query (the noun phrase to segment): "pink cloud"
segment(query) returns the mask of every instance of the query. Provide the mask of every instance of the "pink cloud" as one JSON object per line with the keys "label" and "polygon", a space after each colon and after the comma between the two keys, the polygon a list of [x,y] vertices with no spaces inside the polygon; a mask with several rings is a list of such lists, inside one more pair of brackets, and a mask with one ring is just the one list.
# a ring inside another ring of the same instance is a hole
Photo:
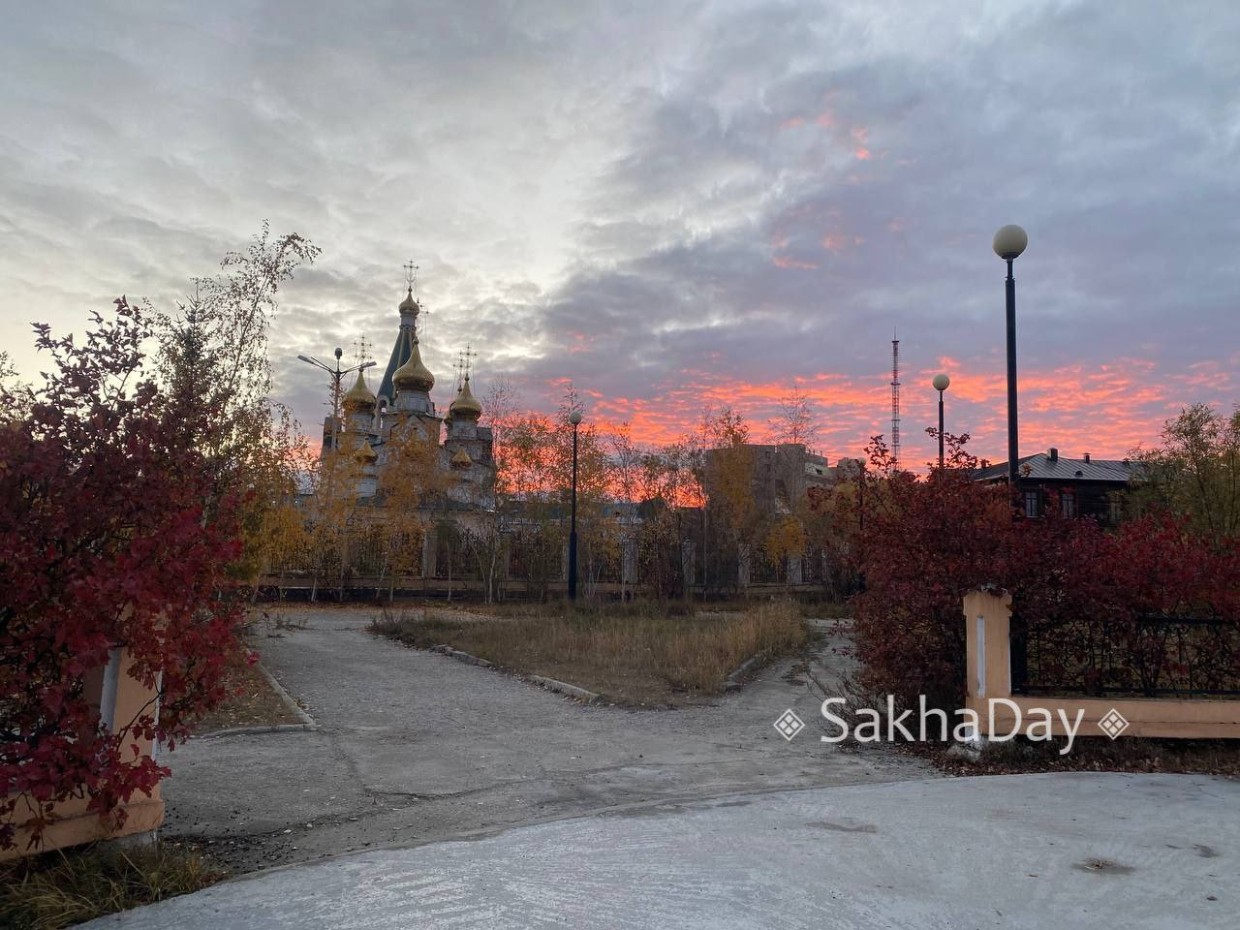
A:
{"label": "pink cloud", "polygon": [[826,251],[840,252],[850,246],[856,246],[864,243],[864,237],[856,235],[851,235],[843,233],[827,233],[822,240],[822,246]]}
{"label": "pink cloud", "polygon": [[[1182,373],[1163,372],[1154,360],[1129,358],[1103,365],[1080,362],[1055,367],[1023,370],[1020,376],[1020,451],[1024,456],[1054,445],[1073,458],[1087,451],[1099,458],[1122,458],[1138,446],[1157,446],[1163,423],[1186,405],[1198,401],[1226,405],[1240,387],[1237,377],[1214,363],[1201,363]],[[929,384],[933,375],[944,370],[953,380],[946,394],[947,430],[972,434],[971,451],[994,462],[1006,459],[1006,372],[991,359],[958,359],[943,355],[933,365],[905,375],[902,396],[902,456],[908,467],[919,468],[934,457],[936,446],[923,430],[937,421],[937,394]],[[747,382],[710,370],[686,370],[654,397],[591,397],[597,416],[611,422],[629,422],[635,441],[654,445],[671,442],[698,429],[704,408],[731,406],[745,417],[756,441],[770,441],[780,402],[792,392],[793,380]],[[817,448],[832,460],[860,455],[872,434],[890,435],[890,372],[878,370],[862,378],[829,371],[796,380],[796,387],[813,402],[818,429]],[[1201,380],[1211,377],[1209,391]]]}
{"label": "pink cloud", "polygon": [[777,267],[783,269],[808,270],[814,270],[820,267],[818,264],[794,259],[784,256],[775,256],[772,263]]}

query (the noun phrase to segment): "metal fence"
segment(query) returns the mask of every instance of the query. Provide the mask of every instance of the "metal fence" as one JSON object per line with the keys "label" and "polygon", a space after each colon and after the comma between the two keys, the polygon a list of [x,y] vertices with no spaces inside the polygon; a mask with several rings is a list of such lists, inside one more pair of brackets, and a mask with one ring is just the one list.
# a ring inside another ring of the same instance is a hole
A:
{"label": "metal fence", "polygon": [[1126,695],[1150,697],[1240,696],[1240,625],[1233,621],[1209,617],[1140,616],[1133,618],[1093,618],[1064,621],[1028,620],[1014,615],[1011,622],[1011,672],[1013,694],[1043,694]]}

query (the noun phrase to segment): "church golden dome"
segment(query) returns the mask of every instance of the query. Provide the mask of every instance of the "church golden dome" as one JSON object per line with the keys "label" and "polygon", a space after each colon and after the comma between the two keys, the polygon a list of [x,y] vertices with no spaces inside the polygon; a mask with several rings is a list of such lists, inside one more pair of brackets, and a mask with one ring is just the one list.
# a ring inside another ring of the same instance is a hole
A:
{"label": "church golden dome", "polygon": [[459,417],[463,419],[477,419],[482,415],[482,406],[472,393],[470,386],[470,379],[466,374],[462,387],[457,396],[450,405],[449,412],[453,418]]}
{"label": "church golden dome", "polygon": [[378,455],[371,444],[367,440],[363,439],[355,451],[354,455],[356,459],[365,464],[372,464],[377,461]]}
{"label": "church golden dome", "polygon": [[358,371],[356,381],[352,388],[343,395],[343,405],[346,411],[373,410],[377,401],[375,396],[366,385],[362,372]]}
{"label": "church golden dome", "polygon": [[406,297],[400,304],[398,309],[402,314],[411,312],[415,313],[419,310],[419,306],[413,296],[411,286]]}
{"label": "church golden dome", "polygon": [[471,466],[473,462],[472,458],[465,449],[461,448],[455,452],[451,458],[451,465],[456,468],[465,468]]}
{"label": "church golden dome", "polygon": [[433,388],[435,381],[434,376],[421,360],[418,339],[414,336],[412,342],[412,350],[409,359],[393,373],[392,380],[396,391],[408,390],[424,392],[428,392]]}

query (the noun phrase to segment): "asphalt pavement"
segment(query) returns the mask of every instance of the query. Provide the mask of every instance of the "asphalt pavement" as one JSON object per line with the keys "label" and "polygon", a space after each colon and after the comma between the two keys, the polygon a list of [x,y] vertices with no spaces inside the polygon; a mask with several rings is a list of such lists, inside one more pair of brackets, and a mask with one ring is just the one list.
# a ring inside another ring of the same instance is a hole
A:
{"label": "asphalt pavement", "polygon": [[562,821],[512,829],[485,838],[368,852],[258,873],[189,895],[84,925],[89,928],[213,930],[284,928],[335,930],[578,928],[638,930],[748,928],[842,930],[1017,928],[1024,930],[1197,930],[1240,926],[1240,782],[1197,776],[1094,774],[1054,774],[931,780],[776,792],[685,803],[655,803]]}
{"label": "asphalt pavement", "polygon": [[[403,647],[364,632],[370,612],[340,609],[308,612],[305,629],[283,630],[264,644],[264,662],[317,721],[314,731],[251,733],[196,740],[169,754],[167,836],[191,837],[246,874],[201,892],[86,924],[90,927],[223,929],[236,928],[712,928],[1149,928],[1240,928],[1240,782],[1198,776],[1067,774],[949,779],[884,746],[853,753],[822,742],[821,700],[843,689],[850,662],[828,638],[807,663],[779,662],[741,690],[706,705],[673,710],[587,706],[501,673]],[[772,725],[789,708],[805,722],[805,729],[789,742]]]}
{"label": "asphalt pavement", "polygon": [[[838,691],[850,667],[836,640],[823,641],[808,666],[787,660],[759,673],[744,689],[704,705],[671,710],[585,705],[505,674],[404,646],[364,631],[374,609],[328,608],[310,611],[288,610],[278,635],[259,640],[263,662],[318,723],[315,731],[240,734],[192,741],[161,758],[174,772],[162,787],[168,810],[163,836],[190,838],[238,872],[286,864],[354,850],[433,841],[648,801],[708,798],[743,791],[851,784],[933,777],[934,771],[917,759],[880,746],[853,753],[816,741],[827,725],[818,710],[825,690]],[[774,721],[790,707],[807,723],[807,730],[789,743],[773,728]]]}

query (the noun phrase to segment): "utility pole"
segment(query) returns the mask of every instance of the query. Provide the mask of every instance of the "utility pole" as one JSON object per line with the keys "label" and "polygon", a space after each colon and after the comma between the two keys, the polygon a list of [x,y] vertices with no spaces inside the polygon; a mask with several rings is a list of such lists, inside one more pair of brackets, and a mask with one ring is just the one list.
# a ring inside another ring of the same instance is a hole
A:
{"label": "utility pole", "polygon": [[898,470],[900,462],[901,443],[900,438],[900,391],[899,368],[899,341],[893,329],[892,352],[891,413],[892,424],[891,428],[892,440],[891,450],[894,465]]}
{"label": "utility pole", "polygon": [[338,347],[334,349],[335,363],[334,368],[315,358],[299,355],[297,358],[326,372],[331,379],[332,389],[332,430],[330,447],[334,452],[338,447],[338,438],[340,418],[341,395],[341,381],[347,375],[374,366],[377,362],[371,361],[352,366],[346,369],[341,369],[340,362],[343,353],[342,348]]}

